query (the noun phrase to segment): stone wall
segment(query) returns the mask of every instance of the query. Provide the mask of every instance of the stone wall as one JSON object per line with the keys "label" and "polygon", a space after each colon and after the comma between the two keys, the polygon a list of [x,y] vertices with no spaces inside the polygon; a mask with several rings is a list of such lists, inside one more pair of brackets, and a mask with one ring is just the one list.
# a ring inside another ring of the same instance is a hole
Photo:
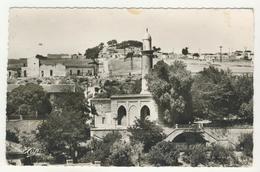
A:
{"label": "stone wall", "polygon": [[216,137],[223,139],[225,139],[225,138],[234,144],[238,144],[239,142],[239,137],[244,134],[251,133],[253,133],[253,128],[205,128],[204,130],[209,133],[215,136]]}

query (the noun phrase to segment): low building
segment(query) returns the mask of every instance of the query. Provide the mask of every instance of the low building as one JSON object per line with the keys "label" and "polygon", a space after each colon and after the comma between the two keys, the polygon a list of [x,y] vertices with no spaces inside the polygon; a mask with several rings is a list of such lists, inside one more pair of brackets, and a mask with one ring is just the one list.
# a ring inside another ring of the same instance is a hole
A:
{"label": "low building", "polygon": [[98,63],[91,59],[75,59],[59,58],[55,58],[31,57],[33,58],[28,58],[26,66],[21,67],[21,77],[58,77],[56,76],[61,77],[73,75],[76,76],[96,76],[98,73]]}
{"label": "low building", "polygon": [[7,68],[8,74],[8,78],[12,78],[21,77],[21,69],[22,67],[26,67],[27,65],[27,59],[8,59],[8,64]]}

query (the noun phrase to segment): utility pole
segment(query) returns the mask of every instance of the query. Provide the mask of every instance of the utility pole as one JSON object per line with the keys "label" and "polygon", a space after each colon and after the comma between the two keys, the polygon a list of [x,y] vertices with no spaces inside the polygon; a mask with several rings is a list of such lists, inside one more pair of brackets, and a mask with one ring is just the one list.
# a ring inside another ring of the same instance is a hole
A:
{"label": "utility pole", "polygon": [[220,62],[222,62],[222,46],[218,47],[220,48]]}

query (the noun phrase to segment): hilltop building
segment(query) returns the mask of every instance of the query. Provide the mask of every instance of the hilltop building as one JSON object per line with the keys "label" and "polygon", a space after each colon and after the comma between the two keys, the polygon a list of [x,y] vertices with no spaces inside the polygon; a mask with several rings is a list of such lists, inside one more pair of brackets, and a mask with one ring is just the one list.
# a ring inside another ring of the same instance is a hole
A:
{"label": "hilltop building", "polygon": [[78,59],[66,58],[69,57],[62,54],[60,56],[58,55],[50,55],[49,53],[48,57],[38,56],[25,59],[10,59],[8,62],[8,76],[9,78],[16,77],[33,77],[37,78],[52,77],[78,76],[96,76],[98,73],[98,63],[91,59],[87,59],[79,58]]}
{"label": "hilltop building", "polygon": [[114,95],[109,98],[95,98],[91,99],[91,103],[96,109],[97,115],[94,116],[94,121],[95,127],[91,129],[91,133],[92,137],[101,138],[111,131],[117,130],[118,131],[125,132],[128,127],[134,124],[135,119],[138,118],[138,119],[147,117],[152,121],[158,121],[158,109],[156,104],[151,94],[148,90],[147,82],[145,77],[153,67],[153,57],[152,42],[152,38],[147,29],[144,36],[142,40],[143,41],[142,58],[142,89],[140,94],[120,95]]}

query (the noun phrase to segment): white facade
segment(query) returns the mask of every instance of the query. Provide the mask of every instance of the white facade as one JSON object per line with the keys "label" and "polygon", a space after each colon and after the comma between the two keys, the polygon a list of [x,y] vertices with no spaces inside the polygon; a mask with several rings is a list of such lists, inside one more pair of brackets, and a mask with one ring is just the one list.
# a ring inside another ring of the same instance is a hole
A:
{"label": "white facade", "polygon": [[66,76],[66,67],[64,65],[60,64],[56,64],[54,65],[41,65],[39,71],[40,69],[40,77],[49,77],[62,76]]}
{"label": "white facade", "polygon": [[[27,71],[25,72],[22,73],[27,73],[27,77],[39,77],[39,68],[40,64],[39,63],[39,59],[35,57],[30,57],[32,58],[28,58],[27,62],[27,66],[29,67],[24,67],[23,69]],[[24,77],[26,77],[25,75]]]}

